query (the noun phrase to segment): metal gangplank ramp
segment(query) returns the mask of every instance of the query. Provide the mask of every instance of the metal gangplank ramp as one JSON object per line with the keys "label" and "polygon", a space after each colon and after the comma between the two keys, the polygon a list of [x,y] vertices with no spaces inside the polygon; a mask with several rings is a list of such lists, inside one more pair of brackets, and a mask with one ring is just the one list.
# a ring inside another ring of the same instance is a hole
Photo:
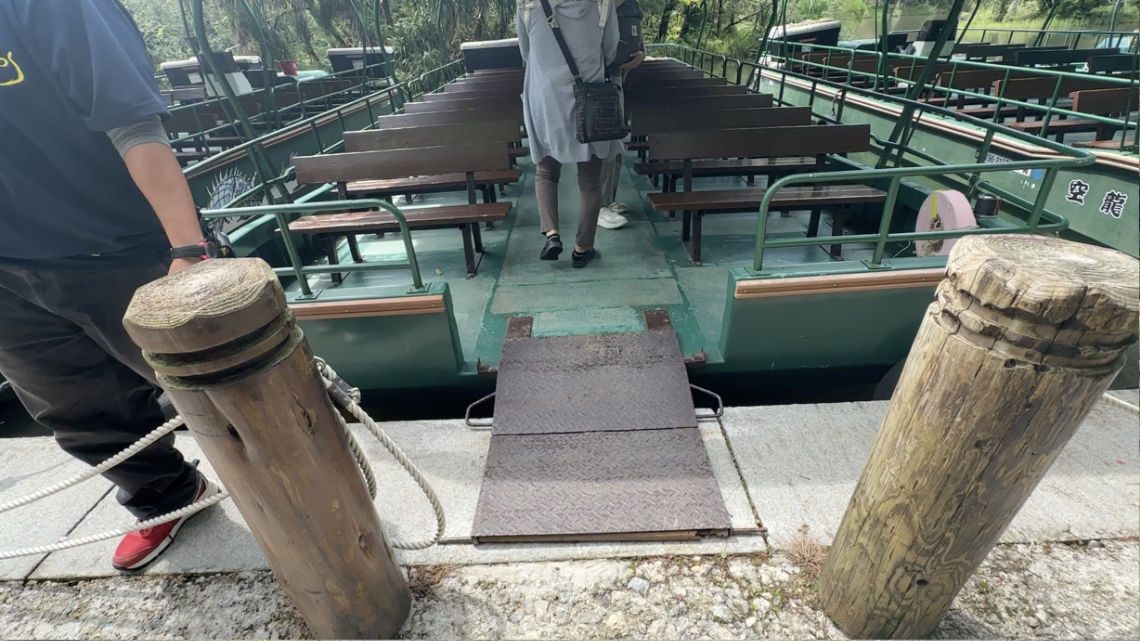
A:
{"label": "metal gangplank ramp", "polygon": [[475,542],[680,540],[729,533],[730,520],[699,431],[685,366],[675,333],[665,310],[645,311],[647,331],[640,333],[552,337],[532,337],[530,317],[512,318],[504,342],[497,378],[492,434],[472,532]]}

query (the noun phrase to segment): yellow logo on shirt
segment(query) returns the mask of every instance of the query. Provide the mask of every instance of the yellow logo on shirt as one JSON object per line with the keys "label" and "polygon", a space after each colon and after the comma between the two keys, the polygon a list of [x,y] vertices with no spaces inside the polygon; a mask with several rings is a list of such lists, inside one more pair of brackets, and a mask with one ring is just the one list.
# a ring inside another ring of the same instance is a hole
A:
{"label": "yellow logo on shirt", "polygon": [[19,84],[24,81],[24,75],[21,68],[14,60],[12,51],[8,51],[6,56],[0,56],[0,69],[4,69],[10,67],[14,69],[15,77],[7,80],[0,80],[0,87]]}

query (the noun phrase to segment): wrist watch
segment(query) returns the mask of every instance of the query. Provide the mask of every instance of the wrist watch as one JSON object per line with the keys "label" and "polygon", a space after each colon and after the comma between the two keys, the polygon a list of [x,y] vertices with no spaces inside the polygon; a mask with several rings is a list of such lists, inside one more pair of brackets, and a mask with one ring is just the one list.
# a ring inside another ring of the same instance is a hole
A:
{"label": "wrist watch", "polygon": [[212,241],[204,239],[195,244],[176,247],[171,247],[170,254],[172,259],[194,258],[204,260],[210,258],[216,258],[218,255],[218,245]]}

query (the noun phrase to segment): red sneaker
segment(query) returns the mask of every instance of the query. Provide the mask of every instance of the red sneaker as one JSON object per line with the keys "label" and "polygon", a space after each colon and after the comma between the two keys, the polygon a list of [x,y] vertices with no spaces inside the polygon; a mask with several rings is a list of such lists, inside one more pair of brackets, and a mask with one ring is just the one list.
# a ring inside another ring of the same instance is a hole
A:
{"label": "red sneaker", "polygon": [[[149,528],[127,534],[121,541],[112,558],[112,565],[117,569],[123,571],[137,570],[155,560],[171,543],[183,524],[198,513]],[[192,502],[192,504],[219,492],[219,488],[211,481],[201,477],[199,490]]]}

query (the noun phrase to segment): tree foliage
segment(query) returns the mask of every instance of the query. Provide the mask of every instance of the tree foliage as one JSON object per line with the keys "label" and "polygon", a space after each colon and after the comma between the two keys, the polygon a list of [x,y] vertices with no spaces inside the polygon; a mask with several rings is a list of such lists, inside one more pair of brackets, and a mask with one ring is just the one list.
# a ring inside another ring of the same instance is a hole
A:
{"label": "tree foliage", "polygon": [[[393,47],[399,77],[411,77],[455,59],[463,41],[496,39],[514,36],[515,0],[204,0],[207,33],[214,49],[261,56],[258,24],[264,33],[273,59],[297,59],[303,68],[328,68],[326,48],[361,45],[362,41],[377,45],[376,22],[378,17],[386,46]],[[740,57],[755,49],[768,23],[773,0],[638,0],[644,14],[643,30],[648,40],[680,42]],[[190,0],[121,0],[133,14],[156,62],[193,55],[182,26],[179,2],[189,11]],[[1058,19],[1080,18],[1090,26],[1106,26],[1115,0],[976,0],[986,2],[991,17],[1000,22],[1009,14],[1046,14],[1055,2],[1062,2],[1056,14]],[[788,22],[822,18],[837,19],[844,23],[845,37],[858,37],[854,30],[878,15],[880,0],[788,0],[786,12]],[[927,16],[945,10],[951,0],[890,0],[896,12],[917,12]],[[1128,9],[1121,17],[1134,21],[1137,0],[1126,0]],[[256,16],[249,16],[245,6],[253,7]]]}

